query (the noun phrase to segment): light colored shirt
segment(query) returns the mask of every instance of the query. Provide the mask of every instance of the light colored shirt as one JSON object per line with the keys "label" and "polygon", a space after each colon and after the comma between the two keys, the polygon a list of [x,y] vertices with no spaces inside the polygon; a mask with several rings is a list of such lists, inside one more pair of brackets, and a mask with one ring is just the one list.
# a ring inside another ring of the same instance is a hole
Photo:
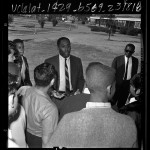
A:
{"label": "light colored shirt", "polygon": [[[66,91],[66,86],[65,71],[65,58],[63,58],[60,54],[59,56],[59,72],[60,80],[59,91]],[[69,78],[70,90],[72,90],[71,79],[71,74],[70,61],[70,57],[68,57],[66,63],[67,61],[68,70]]]}
{"label": "light colored shirt", "polygon": [[18,119],[11,123],[10,127],[11,133],[9,136],[10,138],[12,135],[12,139],[14,139],[17,145],[18,145],[23,148],[26,148],[27,146],[25,139],[25,132],[26,122],[25,111],[23,107],[21,105],[20,117],[19,115]]}
{"label": "light colored shirt", "polygon": [[21,76],[24,81],[25,77],[25,68],[26,70],[25,63],[23,57],[24,56],[21,56],[22,60],[21,75]]}
{"label": "light colored shirt", "polygon": [[23,97],[23,106],[25,109],[25,110],[27,117],[27,131],[32,134],[39,137],[43,137],[41,136],[44,135],[46,136],[52,133],[56,129],[58,120],[58,111],[56,106],[51,100],[47,94],[46,94],[34,87],[32,87],[27,89],[25,94]]}
{"label": "light colored shirt", "polygon": [[[127,76],[127,80],[130,80],[131,78],[132,64],[132,57],[129,58],[128,69]],[[126,68],[127,62],[127,58],[128,57],[124,56],[125,60],[125,67],[124,78],[125,76]]]}
{"label": "light colored shirt", "polygon": [[101,102],[87,102],[86,105],[86,109],[89,108],[111,108],[111,104],[109,102],[105,103]]}

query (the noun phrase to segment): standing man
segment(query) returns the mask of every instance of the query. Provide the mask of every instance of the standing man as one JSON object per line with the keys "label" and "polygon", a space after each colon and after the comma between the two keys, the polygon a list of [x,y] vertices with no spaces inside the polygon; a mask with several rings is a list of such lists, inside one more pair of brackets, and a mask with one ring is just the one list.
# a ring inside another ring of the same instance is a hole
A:
{"label": "standing man", "polygon": [[138,59],[132,56],[132,55],[135,51],[135,46],[132,44],[127,44],[124,51],[125,51],[125,55],[122,55],[115,58],[112,63],[112,67],[116,70],[116,92],[113,98],[113,101],[118,103],[117,104],[118,108],[120,108],[125,105],[125,103],[129,94],[129,90],[130,80],[137,72],[138,68]]}
{"label": "standing man", "polygon": [[58,73],[58,77],[57,81],[55,85],[56,91],[59,93],[64,93],[68,95],[73,94],[77,94],[82,92],[84,85],[83,69],[81,59],[72,55],[70,55],[71,49],[71,44],[69,39],[65,37],[62,37],[58,39],[57,43],[57,47],[59,51],[59,54],[53,57],[46,59],[45,62],[52,64],[55,66],[56,70]]}

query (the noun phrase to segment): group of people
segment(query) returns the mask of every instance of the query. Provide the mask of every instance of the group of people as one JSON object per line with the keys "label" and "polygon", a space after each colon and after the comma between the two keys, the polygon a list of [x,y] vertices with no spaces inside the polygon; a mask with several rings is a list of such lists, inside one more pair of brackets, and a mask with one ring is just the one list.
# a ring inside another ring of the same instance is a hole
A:
{"label": "group of people", "polygon": [[24,50],[24,44],[23,40],[17,39],[13,41],[8,41],[8,105],[9,111],[8,115],[9,120],[8,131],[8,147],[41,148],[63,147],[72,148],[76,147],[85,148],[89,147],[100,148],[122,148],[141,147],[143,138],[141,135],[142,131],[141,124],[141,117],[143,105],[143,102],[141,98],[141,73],[137,73],[138,67],[138,59],[132,56],[135,50],[135,46],[132,44],[127,44],[125,48],[125,54],[114,59],[111,67],[105,65],[99,62],[92,62],[87,66],[84,78],[81,58],[71,55],[71,45],[70,40],[66,37],[62,37],[57,40],[57,47],[59,54],[55,56],[45,59],[42,64],[35,67],[34,72],[34,77],[35,85],[32,85],[30,79],[28,62],[25,56],[23,56]]}

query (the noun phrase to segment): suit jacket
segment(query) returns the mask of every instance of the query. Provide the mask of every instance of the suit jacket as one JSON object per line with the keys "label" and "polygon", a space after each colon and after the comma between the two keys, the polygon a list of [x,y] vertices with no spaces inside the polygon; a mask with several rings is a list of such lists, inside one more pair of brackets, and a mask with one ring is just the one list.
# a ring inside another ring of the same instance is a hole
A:
{"label": "suit jacket", "polygon": [[[21,85],[23,86],[24,85],[28,85],[32,86],[32,84],[30,80],[29,70],[28,61],[27,63],[27,59],[24,55],[23,57],[25,65],[25,79],[23,79],[25,80],[21,79]],[[22,60],[21,62],[21,67],[22,65]]]}
{"label": "suit jacket", "polygon": [[54,132],[47,146],[48,147],[59,147],[75,148],[73,147],[80,148],[127,148],[136,147],[137,145],[137,132],[136,127],[134,122],[129,116],[118,113],[113,110],[114,109],[108,108],[89,108],[79,111],[71,113],[65,115],[59,123],[57,128]]}
{"label": "suit jacket", "polygon": [[[116,70],[116,85],[121,85],[123,81],[123,77],[125,72],[125,60],[124,55],[120,55],[122,56],[119,56],[115,58],[114,59],[112,63],[112,67]],[[138,65],[138,59],[132,56],[132,64],[131,79],[136,73],[137,75]]]}
{"label": "suit jacket", "polygon": [[59,119],[60,121],[62,117],[66,114],[72,112],[78,111],[86,107],[86,103],[88,102],[90,98],[90,94],[86,94],[83,93],[79,94],[67,97],[62,100],[62,104],[59,109]]}
{"label": "suit jacket", "polygon": [[[77,89],[81,90],[79,91],[82,92],[84,85],[83,69],[81,61],[81,59],[72,55],[70,55],[70,62],[71,78],[71,82],[73,90],[74,93]],[[59,74],[59,55],[56,55],[56,56],[46,59],[45,62],[49,63],[55,66],[55,68],[58,74],[58,79],[56,83],[56,88],[58,91],[60,79]]]}

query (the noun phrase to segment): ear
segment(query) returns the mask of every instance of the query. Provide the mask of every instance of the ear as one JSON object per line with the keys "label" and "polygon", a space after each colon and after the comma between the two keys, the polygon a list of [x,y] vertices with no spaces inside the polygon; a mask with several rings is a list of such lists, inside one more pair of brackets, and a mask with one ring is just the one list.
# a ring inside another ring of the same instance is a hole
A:
{"label": "ear", "polygon": [[50,83],[50,88],[54,83],[55,79],[52,79]]}
{"label": "ear", "polygon": [[139,88],[135,93],[137,95],[139,95],[141,91]]}
{"label": "ear", "polygon": [[107,88],[107,95],[110,96],[111,95],[111,91],[112,85],[108,85]]}

